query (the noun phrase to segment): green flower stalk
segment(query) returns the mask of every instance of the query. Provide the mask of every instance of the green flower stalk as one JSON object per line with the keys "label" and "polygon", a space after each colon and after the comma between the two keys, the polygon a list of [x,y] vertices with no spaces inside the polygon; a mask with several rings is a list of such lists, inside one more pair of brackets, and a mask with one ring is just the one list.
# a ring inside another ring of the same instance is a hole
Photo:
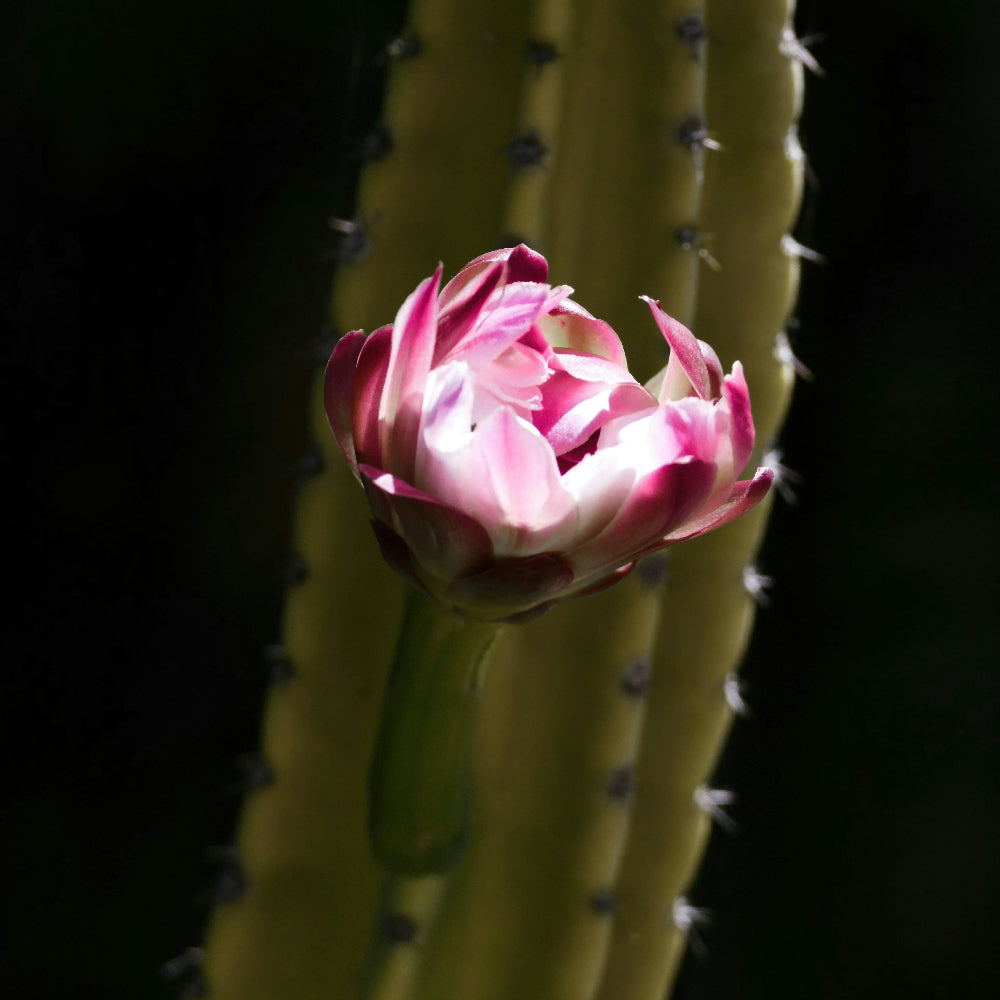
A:
{"label": "green flower stalk", "polygon": [[495,623],[470,620],[441,608],[418,590],[410,589],[382,708],[380,726],[370,773],[369,828],[374,853],[390,870],[410,877],[449,871],[467,844],[472,786],[472,746],[487,661],[503,627]]}

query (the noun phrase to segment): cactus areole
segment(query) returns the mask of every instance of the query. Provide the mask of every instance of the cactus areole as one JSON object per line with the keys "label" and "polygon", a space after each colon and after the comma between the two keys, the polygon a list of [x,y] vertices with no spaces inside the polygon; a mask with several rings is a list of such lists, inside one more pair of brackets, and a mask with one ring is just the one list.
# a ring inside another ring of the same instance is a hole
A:
{"label": "cactus areole", "polygon": [[764,498],[772,473],[761,469],[752,480],[736,480],[752,452],[754,433],[748,389],[739,363],[725,376],[715,351],[646,298],[670,351],[669,364],[643,387],[629,373],[622,344],[611,327],[571,301],[571,287],[547,285],[547,263],[541,255],[522,245],[486,254],[467,264],[439,294],[440,268],[408,297],[393,322],[369,335],[352,331],[339,341],[326,368],[326,410],[341,450],[366,491],[379,543],[388,562],[444,608],[471,619],[503,622],[535,618],[557,600],[600,590],[627,575],[639,557],[729,522]]}
{"label": "cactus areole", "polygon": [[558,600],[593,593],[625,577],[639,557],[727,523],[758,503],[770,488],[772,473],[764,468],[749,480],[737,480],[752,451],[755,436],[747,386],[739,363],[725,376],[715,351],[644,296],[670,351],[668,364],[643,387],[629,373],[621,341],[610,326],[571,301],[572,288],[548,285],[546,259],[524,245],[481,255],[439,291],[441,266],[406,299],[391,326],[349,333],[339,341],[326,368],[326,410],[339,446],[367,494],[378,541],[388,563],[414,583],[387,690],[370,778],[369,827],[376,855],[393,870],[409,874],[444,871],[456,860],[466,836],[470,783],[469,760],[479,688],[492,645],[503,624],[534,619]]}

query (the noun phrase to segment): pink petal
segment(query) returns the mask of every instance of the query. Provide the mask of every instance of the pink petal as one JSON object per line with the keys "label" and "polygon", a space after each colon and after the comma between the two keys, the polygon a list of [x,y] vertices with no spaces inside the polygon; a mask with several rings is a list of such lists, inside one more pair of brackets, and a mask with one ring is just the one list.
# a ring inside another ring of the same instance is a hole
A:
{"label": "pink petal", "polygon": [[483,310],[476,326],[451,349],[446,360],[460,359],[477,368],[491,360],[526,333],[535,321],[560,295],[565,296],[571,291],[565,288],[551,289],[547,286],[531,282],[516,282],[507,284],[496,290]]}
{"label": "pink petal", "polygon": [[449,362],[431,371],[428,379],[423,404],[422,424],[418,439],[414,483],[418,487],[445,500],[449,500],[450,470],[438,471],[437,465],[447,461],[446,455],[468,445],[472,436],[473,409],[476,399],[473,376],[464,362]]}
{"label": "pink petal", "polygon": [[416,439],[420,417],[423,389],[432,361],[436,334],[437,294],[442,268],[440,264],[434,275],[423,281],[407,299],[397,314],[393,325],[391,354],[379,411],[380,438],[383,463],[390,470],[406,479],[412,477]]}
{"label": "pink petal", "polygon": [[631,573],[636,566],[636,561],[632,561],[600,577],[594,582],[579,590],[574,589],[568,596],[575,598],[581,598],[602,592],[620,582]]}
{"label": "pink petal", "polygon": [[456,580],[445,591],[445,599],[463,605],[492,610],[497,618],[509,620],[515,615],[519,621],[533,608],[556,597],[573,583],[573,572],[564,560],[551,554],[539,554],[532,557],[496,560],[486,571]]}
{"label": "pink petal", "polygon": [[358,359],[351,395],[352,419],[355,449],[358,461],[380,466],[382,462],[378,415],[387,372],[391,347],[392,326],[385,326],[376,330],[366,338]]}
{"label": "pink petal", "polygon": [[732,450],[729,434],[729,418],[724,409],[695,397],[686,398],[662,405],[650,426],[652,434],[650,439],[655,450],[664,446],[658,442],[669,441],[670,447],[679,449],[678,454],[730,467]]}
{"label": "pink petal", "polygon": [[747,463],[754,446],[755,433],[750,404],[749,392],[741,364],[736,361],[731,375],[725,377],[723,388],[723,394],[731,414],[731,435],[733,450],[734,474],[738,475]]}
{"label": "pink petal", "polygon": [[404,540],[414,561],[426,574],[443,581],[478,571],[493,562],[493,550],[489,535],[481,524],[467,514],[415,488],[387,472],[362,464],[359,469],[371,507],[377,518],[389,527]]}
{"label": "pink petal", "polygon": [[459,273],[444,287],[439,300],[439,306],[443,311],[451,306],[453,302],[463,296],[467,286],[478,279],[495,264],[502,265],[503,283],[523,281],[545,284],[547,280],[548,267],[545,258],[522,243],[518,247],[500,249],[481,255],[463,267]]}
{"label": "pink petal", "polygon": [[363,331],[353,331],[342,337],[337,343],[326,366],[324,377],[324,401],[326,413],[337,442],[355,475],[359,476],[351,421],[352,384],[354,380],[358,357],[364,345],[365,337]]}
{"label": "pink petal", "polygon": [[[492,382],[494,378],[502,386],[507,386],[517,390],[532,388],[540,394],[539,386],[549,377],[549,368],[545,358],[536,351],[531,349],[519,340],[506,349],[487,367],[480,369],[477,375],[480,386],[486,377]],[[515,396],[519,399],[523,392],[516,392]]]}
{"label": "pink petal", "polygon": [[537,325],[547,341],[553,348],[567,348],[574,351],[599,356],[622,368],[627,368],[625,352],[620,340],[611,327],[603,321],[597,319],[572,300],[566,300],[537,321]]}
{"label": "pink petal", "polygon": [[[662,310],[658,302],[646,296],[640,296],[648,304],[655,320],[691,384],[698,396],[708,401],[712,398],[709,368],[698,341],[686,327]],[[667,382],[671,382],[668,373]]]}
{"label": "pink petal", "polygon": [[470,423],[478,423],[499,406],[509,407],[516,415],[530,421],[533,412],[542,406],[542,385],[550,374],[545,358],[518,341],[502,352],[498,357],[475,373],[475,402]]}
{"label": "pink petal", "polygon": [[496,409],[473,430],[462,434],[456,419],[443,406],[438,419],[424,421],[420,466],[420,488],[467,512],[488,530],[498,556],[535,554],[546,549],[547,534],[573,515],[573,499],[562,486],[554,452],[536,429],[507,409]]}
{"label": "pink petal", "polygon": [[716,352],[709,344],[701,340],[697,340],[709,373],[709,399],[716,400],[721,398],[723,390],[723,368]]}
{"label": "pink petal", "polygon": [[698,340],[698,345],[707,368],[709,380],[709,395],[706,399],[696,394],[689,377],[676,353],[672,351],[667,364],[645,387],[661,402],[675,402],[688,397],[714,402],[721,398],[723,386],[723,371],[717,355],[712,347],[705,342]]}
{"label": "pink petal", "polygon": [[[655,406],[655,401],[624,369],[598,358],[574,358],[567,370],[556,371],[542,384],[542,407],[533,414],[533,423],[546,438],[556,454],[561,455],[575,448],[610,420]],[[559,355],[558,360],[564,363],[570,359],[565,355]]]}
{"label": "pink petal", "polygon": [[444,311],[466,296],[469,286],[480,281],[485,273],[499,262],[502,274],[506,258],[498,260],[495,253],[483,255],[466,264],[443,288],[439,297],[439,309]]}
{"label": "pink petal", "polygon": [[562,477],[563,488],[573,497],[577,517],[566,524],[563,531],[553,536],[552,545],[553,550],[574,550],[600,534],[618,515],[635,487],[637,472],[631,455],[623,448],[597,449],[565,472]]}
{"label": "pink petal", "polygon": [[[574,350],[558,349],[550,360],[550,365],[554,370],[566,372],[576,379],[611,384],[625,383],[638,387],[637,383],[626,367],[598,355],[579,353]],[[656,405],[656,400],[643,390],[644,397],[648,399],[649,406]]]}
{"label": "pink petal", "polygon": [[416,571],[410,552],[404,540],[394,531],[378,518],[372,518],[371,523],[382,556],[391,569],[403,576],[422,589],[426,591],[426,587],[422,582]]}
{"label": "pink petal", "polygon": [[[482,423],[473,436],[476,442],[475,449],[487,475],[482,485],[489,489],[487,502],[497,514],[497,526],[487,524],[493,538],[537,533],[564,519],[571,512],[572,500],[562,487],[557,463],[552,449],[534,427],[513,415],[508,409],[496,411]],[[497,545],[498,555],[521,547],[512,539],[505,545]]]}
{"label": "pink petal", "polygon": [[715,480],[715,467],[709,463],[692,460],[678,463],[667,464],[644,475],[632,490],[616,516],[603,531],[570,554],[570,560],[579,578],[585,579],[632,560],[648,546],[679,526],[702,506]]}
{"label": "pink petal", "polygon": [[483,269],[457,289],[445,305],[445,296],[456,280],[448,284],[439,301],[438,329],[433,364],[437,365],[460,340],[467,336],[480,317],[484,306],[499,283],[503,274],[503,264],[498,262]]}
{"label": "pink petal", "polygon": [[[510,250],[507,259],[507,267],[506,280],[510,282],[529,282],[546,283],[548,275],[548,265],[546,260],[543,256],[522,243]],[[505,250],[500,250],[500,255],[508,252]]]}
{"label": "pink petal", "polygon": [[769,469],[763,468],[758,470],[753,480],[736,482],[729,498],[722,504],[698,518],[676,528],[665,536],[664,542],[671,545],[692,538],[730,522],[749,510],[764,498],[769,490],[773,479],[773,472]]}

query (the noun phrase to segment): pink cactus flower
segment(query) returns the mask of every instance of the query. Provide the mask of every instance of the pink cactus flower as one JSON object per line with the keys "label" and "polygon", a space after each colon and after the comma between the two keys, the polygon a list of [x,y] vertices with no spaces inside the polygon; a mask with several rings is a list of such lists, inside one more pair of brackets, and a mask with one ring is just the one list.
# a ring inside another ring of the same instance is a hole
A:
{"label": "pink cactus flower", "polygon": [[751,480],[737,481],[755,442],[748,390],[739,362],[725,376],[715,351],[644,296],[671,351],[667,366],[643,387],[629,373],[622,344],[612,329],[571,300],[572,288],[548,285],[546,259],[523,245],[486,254],[469,263],[439,294],[441,267],[406,299],[393,323],[370,334],[350,332],[337,343],[326,369],[325,400],[329,420],[341,450],[366,491],[378,540],[388,562],[448,609],[477,620],[515,621],[535,617],[559,599],[591,593],[624,578],[639,557],[725,524],[754,506],[768,491],[773,475],[764,468]]}

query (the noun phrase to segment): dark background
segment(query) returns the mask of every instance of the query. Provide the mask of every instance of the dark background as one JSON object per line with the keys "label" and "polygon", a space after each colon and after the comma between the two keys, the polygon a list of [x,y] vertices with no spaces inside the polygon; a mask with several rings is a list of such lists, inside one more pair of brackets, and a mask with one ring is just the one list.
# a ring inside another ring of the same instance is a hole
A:
{"label": "dark background", "polygon": [[[401,4],[242,0],[36,1],[0,12],[2,322],[0,463],[3,467],[8,626],[0,680],[7,751],[0,828],[3,996],[116,1000],[174,995],[157,973],[162,962],[199,939],[215,875],[204,848],[229,841],[239,801],[239,754],[254,749],[266,677],[259,650],[276,639],[288,561],[289,517],[307,441],[305,393],[330,333],[322,323],[338,245],[325,220],[351,212],[359,140],[376,114],[380,84],[377,53],[399,27]],[[1000,227],[997,46],[1000,11],[989,1],[800,3],[800,32],[825,35],[814,48],[828,75],[810,82],[803,136],[815,176],[797,236],[829,259],[805,273],[796,348],[816,378],[800,386],[783,444],[786,462],[802,474],[797,505],[778,509],[760,567],[777,579],[745,669],[753,717],[735,731],[717,783],[739,789],[738,836],[717,835],[691,899],[714,910],[705,960],[688,959],[678,998],[987,998],[1000,994],[996,952],[1000,811],[996,794],[1000,692],[997,673],[997,234]]]}

